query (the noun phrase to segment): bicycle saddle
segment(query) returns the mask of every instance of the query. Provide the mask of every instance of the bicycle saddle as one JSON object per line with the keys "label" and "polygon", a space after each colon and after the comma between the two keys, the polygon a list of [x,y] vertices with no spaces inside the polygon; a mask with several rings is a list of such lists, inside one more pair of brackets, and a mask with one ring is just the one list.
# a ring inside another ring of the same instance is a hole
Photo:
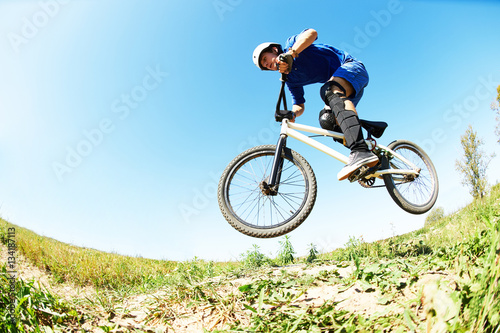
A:
{"label": "bicycle saddle", "polygon": [[386,122],[375,121],[371,121],[360,119],[360,122],[361,126],[367,130],[369,135],[371,135],[377,138],[380,138],[383,134],[388,125]]}

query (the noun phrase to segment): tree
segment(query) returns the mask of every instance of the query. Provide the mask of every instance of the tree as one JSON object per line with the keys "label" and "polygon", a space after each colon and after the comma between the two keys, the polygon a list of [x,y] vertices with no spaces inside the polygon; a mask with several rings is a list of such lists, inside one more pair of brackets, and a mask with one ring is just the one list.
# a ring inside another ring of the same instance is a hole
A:
{"label": "tree", "polygon": [[497,142],[500,143],[500,84],[497,88],[497,97],[495,101],[493,103],[492,101],[491,108],[492,110],[496,111],[496,118],[497,124],[496,128],[495,133],[499,138]]}
{"label": "tree", "polygon": [[465,133],[461,138],[461,143],[464,153],[463,157],[455,163],[457,171],[461,173],[463,177],[462,184],[469,188],[469,193],[475,198],[482,198],[486,193],[487,183],[486,172],[489,162],[494,155],[486,156],[484,151],[480,147],[484,144],[483,140],[477,137],[477,133],[473,129],[470,124]]}

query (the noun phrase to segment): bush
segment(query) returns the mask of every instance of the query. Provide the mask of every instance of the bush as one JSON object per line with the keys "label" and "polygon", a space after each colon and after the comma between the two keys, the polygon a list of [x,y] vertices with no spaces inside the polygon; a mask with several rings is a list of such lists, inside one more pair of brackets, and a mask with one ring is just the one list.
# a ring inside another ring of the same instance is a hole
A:
{"label": "bush", "polygon": [[306,261],[307,263],[311,263],[316,259],[317,259],[319,253],[316,247],[317,246],[312,243],[309,246],[308,257],[307,255]]}
{"label": "bush", "polygon": [[242,259],[242,263],[245,268],[256,268],[261,267],[265,265],[269,265],[271,261],[265,255],[260,252],[260,248],[257,244],[253,244],[253,248],[252,250],[248,250],[246,253],[241,255]]}
{"label": "bush", "polygon": [[426,218],[425,223],[425,227],[427,227],[433,224],[444,217],[444,209],[441,207],[434,207]]}
{"label": "bush", "polygon": [[284,236],[284,240],[279,242],[281,247],[279,252],[278,255],[278,260],[280,264],[285,265],[290,264],[294,262],[294,257],[295,251],[290,241],[290,239],[288,235]]}

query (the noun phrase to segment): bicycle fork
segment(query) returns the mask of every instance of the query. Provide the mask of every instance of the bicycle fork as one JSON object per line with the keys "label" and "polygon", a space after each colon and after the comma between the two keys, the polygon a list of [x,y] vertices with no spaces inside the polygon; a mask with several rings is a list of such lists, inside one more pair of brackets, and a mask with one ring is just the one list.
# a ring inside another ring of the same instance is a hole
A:
{"label": "bicycle fork", "polygon": [[278,194],[279,186],[283,164],[283,154],[286,153],[286,146],[287,134],[281,134],[277,144],[270,175],[266,180],[262,182],[261,187],[262,192],[266,195],[276,196]]}

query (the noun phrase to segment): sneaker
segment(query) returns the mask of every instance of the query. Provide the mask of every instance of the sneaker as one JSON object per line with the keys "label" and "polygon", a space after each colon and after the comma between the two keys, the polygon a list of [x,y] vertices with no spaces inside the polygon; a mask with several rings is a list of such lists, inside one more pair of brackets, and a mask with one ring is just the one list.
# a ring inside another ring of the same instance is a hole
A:
{"label": "sneaker", "polygon": [[349,159],[348,163],[338,174],[338,179],[339,181],[343,180],[347,178],[354,172],[363,166],[372,167],[376,165],[379,161],[378,157],[370,151],[354,151],[349,155]]}

